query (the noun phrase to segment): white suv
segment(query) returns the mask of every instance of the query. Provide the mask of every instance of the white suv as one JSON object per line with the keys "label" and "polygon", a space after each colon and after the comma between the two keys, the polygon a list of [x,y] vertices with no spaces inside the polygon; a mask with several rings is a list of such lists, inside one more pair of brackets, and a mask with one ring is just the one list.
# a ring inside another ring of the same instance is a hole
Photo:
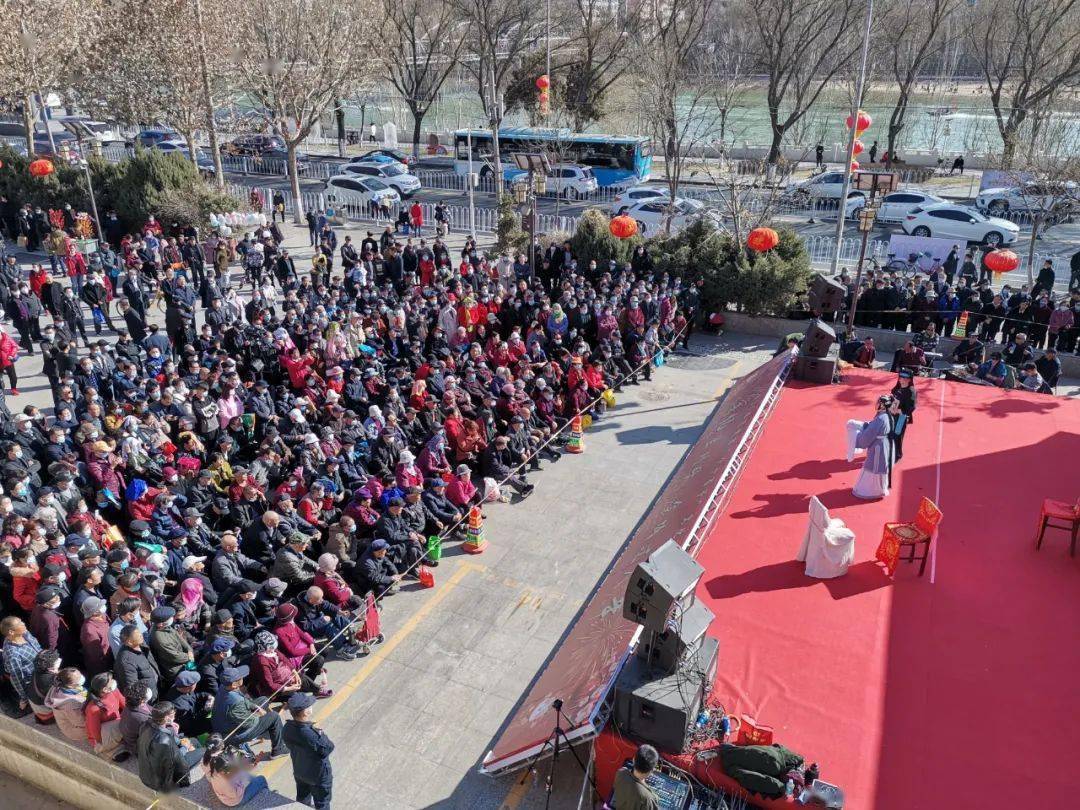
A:
{"label": "white suv", "polygon": [[342,173],[345,174],[377,178],[394,189],[404,198],[416,193],[421,189],[421,182],[418,177],[407,172],[401,164],[391,163],[364,162],[348,163],[341,167]]}
{"label": "white suv", "polygon": [[994,216],[1001,216],[1011,211],[1028,212],[1044,212],[1065,215],[1077,212],[1080,208],[1080,187],[1076,182],[1064,182],[1046,183],[1028,182],[1021,186],[988,188],[979,193],[975,202],[979,210]]}
{"label": "white suv", "polygon": [[325,184],[326,197],[329,202],[355,208],[362,211],[363,207],[375,202],[381,205],[384,201],[392,207],[402,201],[398,193],[377,178],[348,175],[337,175],[327,180]]}
{"label": "white suv", "polygon": [[[840,200],[843,192],[844,174],[840,171],[826,171],[788,186],[788,192],[806,194],[813,198],[830,199]],[[853,196],[865,196],[863,192],[853,189],[854,183],[850,183],[849,188],[849,199]]]}
{"label": "white suv", "polygon": [[[576,165],[565,164],[551,166],[547,175],[548,189],[569,199],[579,199],[587,197],[598,190],[598,182],[591,168]],[[516,170],[504,171],[504,175],[511,186],[515,183],[527,179],[527,172]]]}

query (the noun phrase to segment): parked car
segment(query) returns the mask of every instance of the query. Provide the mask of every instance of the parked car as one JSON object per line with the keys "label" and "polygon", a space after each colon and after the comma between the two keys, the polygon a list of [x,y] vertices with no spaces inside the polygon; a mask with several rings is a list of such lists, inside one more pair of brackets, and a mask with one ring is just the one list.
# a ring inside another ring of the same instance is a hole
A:
{"label": "parked car", "polygon": [[881,198],[878,205],[877,221],[891,223],[902,223],[913,208],[945,203],[944,199],[925,192],[910,190],[902,190],[890,193]]}
{"label": "parked car", "polygon": [[668,189],[660,186],[638,185],[627,188],[616,195],[611,204],[611,214],[616,215],[620,212],[622,208],[627,207],[637,202],[648,200],[667,199],[669,195]]}
{"label": "parked car", "polygon": [[987,217],[975,209],[951,203],[940,203],[923,207],[916,207],[907,214],[902,224],[904,232],[914,236],[962,239],[968,242],[982,243],[992,247],[1010,244],[1018,240],[1019,226],[1007,220]]}
{"label": "parked car", "polygon": [[148,128],[140,131],[128,145],[134,147],[151,148],[163,141],[183,142],[183,137],[177,132],[172,130],[161,128]]}
{"label": "parked car", "polygon": [[1001,216],[1009,212],[1043,212],[1060,216],[1067,216],[1080,210],[1080,186],[1075,182],[1065,182],[1040,183],[1032,181],[1019,186],[989,188],[982,191],[976,197],[975,204],[979,210],[992,216]]}
{"label": "parked car", "polygon": [[384,148],[371,151],[359,157],[358,162],[368,162],[373,159],[382,158],[387,158],[400,163],[407,167],[417,162],[417,159],[402,150]]}
{"label": "parked car", "polygon": [[[840,171],[826,171],[789,185],[787,191],[791,193],[804,194],[814,198],[830,199],[839,200],[843,194],[844,173]],[[855,194],[865,196],[863,192],[856,189]]]}
{"label": "parked car", "polygon": [[[564,164],[551,166],[547,174],[548,191],[570,199],[580,199],[595,193],[598,188],[598,182],[591,168],[577,165]],[[514,167],[504,171],[505,180],[512,185],[520,180],[526,178],[528,173]]]}
{"label": "parked car", "polygon": [[364,212],[373,200],[382,205],[384,201],[391,207],[401,202],[400,195],[378,178],[342,174],[329,178],[324,185],[324,192],[328,201],[336,205],[341,205],[360,212]]}
{"label": "parked car", "polygon": [[286,153],[286,146],[284,140],[279,136],[267,134],[249,134],[237,136],[233,141],[222,144],[220,148],[223,153],[236,156],[269,157],[269,153]]}
{"label": "parked car", "polygon": [[[645,236],[663,232],[664,222],[669,213],[669,204],[666,198],[641,200],[625,207],[625,214],[634,218],[637,223],[639,233]],[[715,210],[706,208],[701,201],[684,198],[676,198],[671,206],[671,233],[677,232],[698,219],[706,218],[718,227],[721,223],[720,214]]]}
{"label": "parked car", "polygon": [[402,198],[407,197],[421,190],[421,182],[418,177],[409,173],[396,163],[381,163],[361,162],[359,163],[348,163],[341,167],[343,174],[378,178],[387,185],[395,189]]}
{"label": "parked car", "polygon": [[[178,154],[186,159],[190,160],[190,154],[186,142],[170,141],[162,141],[155,145],[153,149],[166,153],[173,153]],[[200,172],[204,175],[212,175],[216,173],[213,159],[202,150],[196,147],[195,156],[195,162]]]}
{"label": "parked car", "polygon": [[78,129],[86,140],[92,139],[103,145],[115,143],[125,143],[118,124],[95,120],[85,116],[63,116],[53,120],[53,122],[61,127],[70,125]]}
{"label": "parked car", "polygon": [[371,152],[361,156],[356,156],[350,159],[346,165],[353,165],[364,164],[386,166],[395,166],[399,168],[403,171],[407,171],[407,164],[388,154],[383,151]]}

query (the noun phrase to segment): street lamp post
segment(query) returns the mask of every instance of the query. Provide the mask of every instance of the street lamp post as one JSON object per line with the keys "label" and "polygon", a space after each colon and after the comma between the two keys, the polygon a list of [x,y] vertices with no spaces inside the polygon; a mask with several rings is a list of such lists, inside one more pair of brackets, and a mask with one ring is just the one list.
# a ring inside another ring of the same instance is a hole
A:
{"label": "street lamp post", "polygon": [[[866,205],[858,211],[858,228],[861,234],[861,240],[852,300],[847,319],[847,331],[849,341],[854,333],[854,322],[861,285],[869,235],[874,230],[877,211],[875,203],[878,192],[888,193],[895,189],[898,184],[899,175],[892,172],[859,172],[856,176],[856,188],[869,191],[869,198]],[[845,212],[845,206],[841,204],[841,214]]]}
{"label": "street lamp post", "polygon": [[84,125],[76,121],[63,121],[64,128],[76,137],[79,152],[78,159],[81,168],[83,169],[91,205],[91,209],[99,241],[104,237],[96,204],[96,198],[92,182],[88,159],[84,146],[84,136],[90,131],[84,132]]}
{"label": "street lamp post", "polygon": [[847,145],[842,188],[837,218],[836,235],[836,244],[831,263],[831,274],[836,275],[840,257],[845,220],[847,197],[850,187],[851,165],[854,155],[854,146],[856,138],[856,126],[863,95],[866,76],[867,63],[874,9],[874,0],[868,0],[860,69],[852,108],[852,122]]}
{"label": "street lamp post", "polygon": [[516,182],[514,188],[515,200],[521,207],[529,203],[529,261],[530,273],[535,276],[536,272],[536,249],[538,222],[538,197],[546,192],[546,180],[549,169],[549,163],[546,155],[542,153],[516,153],[513,157],[518,168],[527,172],[527,180]]}

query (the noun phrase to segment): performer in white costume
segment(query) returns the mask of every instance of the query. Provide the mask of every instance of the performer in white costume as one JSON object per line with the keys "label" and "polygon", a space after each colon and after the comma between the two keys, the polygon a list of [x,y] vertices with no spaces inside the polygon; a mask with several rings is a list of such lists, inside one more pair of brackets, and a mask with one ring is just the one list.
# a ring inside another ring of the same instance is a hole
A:
{"label": "performer in white costume", "polygon": [[858,479],[853,489],[853,494],[859,498],[874,499],[889,495],[890,473],[893,457],[893,450],[891,438],[892,424],[889,412],[895,401],[891,395],[880,396],[877,402],[877,413],[874,419],[864,425],[857,435],[856,446],[866,450],[866,458]]}

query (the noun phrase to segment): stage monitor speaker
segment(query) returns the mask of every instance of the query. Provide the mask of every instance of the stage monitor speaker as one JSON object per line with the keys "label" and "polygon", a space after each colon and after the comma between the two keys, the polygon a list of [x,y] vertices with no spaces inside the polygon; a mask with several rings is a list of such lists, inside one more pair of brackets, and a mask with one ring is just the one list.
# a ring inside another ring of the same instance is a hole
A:
{"label": "stage monitor speaker", "polygon": [[796,358],[793,371],[795,379],[820,384],[831,384],[833,380],[837,361],[830,359],[800,356]]}
{"label": "stage monitor speaker", "polygon": [[846,294],[846,288],[839,281],[827,277],[821,274],[817,274],[812,281],[810,286],[808,300],[811,309],[823,313],[836,311],[842,308]]}
{"label": "stage monitor speaker", "polygon": [[682,598],[692,592],[704,571],[676,542],[669,540],[650,555],[648,559],[637,566],[626,588],[623,605],[623,617],[631,621],[643,625],[646,629],[660,632],[666,629],[668,619],[676,605]]}
{"label": "stage monitor speaker", "polygon": [[801,348],[801,354],[808,357],[819,358],[826,357],[831,347],[836,340],[835,332],[828,324],[816,319],[809,324]]}
{"label": "stage monitor speaker", "polygon": [[655,670],[666,673],[675,672],[688,649],[693,648],[705,634],[715,617],[713,613],[703,604],[696,601],[683,611],[677,607],[666,629],[660,632],[646,630],[642,632],[637,645],[637,656],[652,665]]}
{"label": "stage monitor speaker", "polygon": [[635,656],[628,661],[616,680],[613,717],[621,734],[628,735],[640,742],[651,744],[663,751],[678,753],[685,750],[690,732],[714,680],[717,665],[719,642],[712,637],[703,637],[693,650],[692,656],[678,672],[658,678],[649,663]]}

